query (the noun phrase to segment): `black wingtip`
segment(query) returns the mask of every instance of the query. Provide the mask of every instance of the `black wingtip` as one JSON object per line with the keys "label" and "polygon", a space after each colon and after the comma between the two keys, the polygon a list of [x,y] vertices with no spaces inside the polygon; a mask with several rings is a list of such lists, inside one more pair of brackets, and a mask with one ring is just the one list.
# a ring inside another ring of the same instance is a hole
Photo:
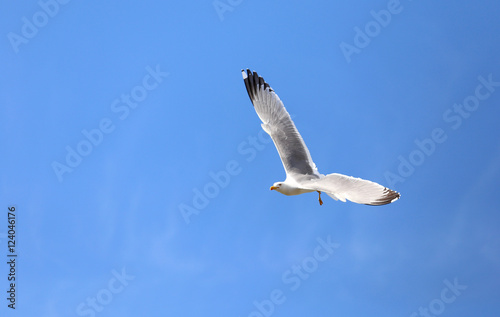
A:
{"label": "black wingtip", "polygon": [[273,90],[270,86],[263,78],[259,76],[257,72],[255,71],[252,72],[251,70],[247,68],[246,71],[242,69],[242,75],[250,100],[253,102],[257,93],[259,89],[261,89],[261,85],[263,87],[262,89],[265,90],[269,89],[270,92],[274,91]]}
{"label": "black wingtip", "polygon": [[377,200],[366,205],[376,206],[385,205],[396,201],[401,197],[400,193],[395,191],[388,188],[384,188],[383,197]]}

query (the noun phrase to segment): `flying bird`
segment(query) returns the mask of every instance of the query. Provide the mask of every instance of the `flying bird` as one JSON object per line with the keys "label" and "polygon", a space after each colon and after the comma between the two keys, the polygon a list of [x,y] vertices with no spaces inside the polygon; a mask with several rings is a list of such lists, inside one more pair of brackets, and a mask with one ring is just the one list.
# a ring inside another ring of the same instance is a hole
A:
{"label": "flying bird", "polygon": [[320,174],[311,157],[310,153],[281,100],[267,82],[254,71],[242,70],[242,75],[248,94],[256,112],[262,122],[261,126],[271,137],[277,149],[286,173],[285,181],[275,183],[269,188],[285,195],[295,195],[312,192],[317,192],[319,196],[319,204],[322,205],[321,192],[325,193],[335,200],[340,200],[344,202],[348,200],[358,204],[375,205],[385,205],[400,199],[400,194],[377,183],[362,179],[335,173],[326,175]]}

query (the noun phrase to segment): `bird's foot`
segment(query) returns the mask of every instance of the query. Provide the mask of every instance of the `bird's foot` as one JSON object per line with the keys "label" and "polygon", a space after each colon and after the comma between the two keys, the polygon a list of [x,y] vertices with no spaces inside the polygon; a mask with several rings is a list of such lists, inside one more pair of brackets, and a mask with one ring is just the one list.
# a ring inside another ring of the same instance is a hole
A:
{"label": "bird's foot", "polygon": [[320,205],[324,205],[323,204],[321,197],[321,192],[319,191],[317,191],[319,195],[319,199],[318,197],[319,203]]}

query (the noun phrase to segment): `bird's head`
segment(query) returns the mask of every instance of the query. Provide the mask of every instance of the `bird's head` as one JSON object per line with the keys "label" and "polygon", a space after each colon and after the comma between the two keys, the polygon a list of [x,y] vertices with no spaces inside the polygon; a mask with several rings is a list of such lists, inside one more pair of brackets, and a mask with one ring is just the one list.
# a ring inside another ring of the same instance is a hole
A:
{"label": "bird's head", "polygon": [[290,192],[294,189],[287,184],[283,182],[275,182],[270,188],[270,190],[275,190],[285,195],[291,195],[294,193]]}
{"label": "bird's head", "polygon": [[275,190],[279,192],[283,184],[282,182],[277,182],[273,184],[270,188],[270,190]]}

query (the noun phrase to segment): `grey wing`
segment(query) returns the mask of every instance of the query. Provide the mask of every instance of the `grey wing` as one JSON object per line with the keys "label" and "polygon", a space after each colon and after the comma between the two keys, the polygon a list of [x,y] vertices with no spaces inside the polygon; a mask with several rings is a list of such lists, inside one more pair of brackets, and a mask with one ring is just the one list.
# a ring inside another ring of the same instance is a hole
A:
{"label": "grey wing", "polygon": [[362,179],[335,173],[333,173],[316,180],[300,182],[301,187],[305,189],[321,191],[326,193],[333,198],[337,200],[338,199],[345,202],[346,199],[356,203],[370,205],[383,205],[391,203],[399,199],[400,195],[399,193],[374,182]]}
{"label": "grey wing", "polygon": [[242,70],[242,74],[248,94],[258,115],[262,122],[262,127],[271,137],[278,151],[287,175],[296,174],[319,175],[316,167],[304,142],[279,97],[264,79],[258,76],[257,72],[251,72],[248,68],[246,71]]}

